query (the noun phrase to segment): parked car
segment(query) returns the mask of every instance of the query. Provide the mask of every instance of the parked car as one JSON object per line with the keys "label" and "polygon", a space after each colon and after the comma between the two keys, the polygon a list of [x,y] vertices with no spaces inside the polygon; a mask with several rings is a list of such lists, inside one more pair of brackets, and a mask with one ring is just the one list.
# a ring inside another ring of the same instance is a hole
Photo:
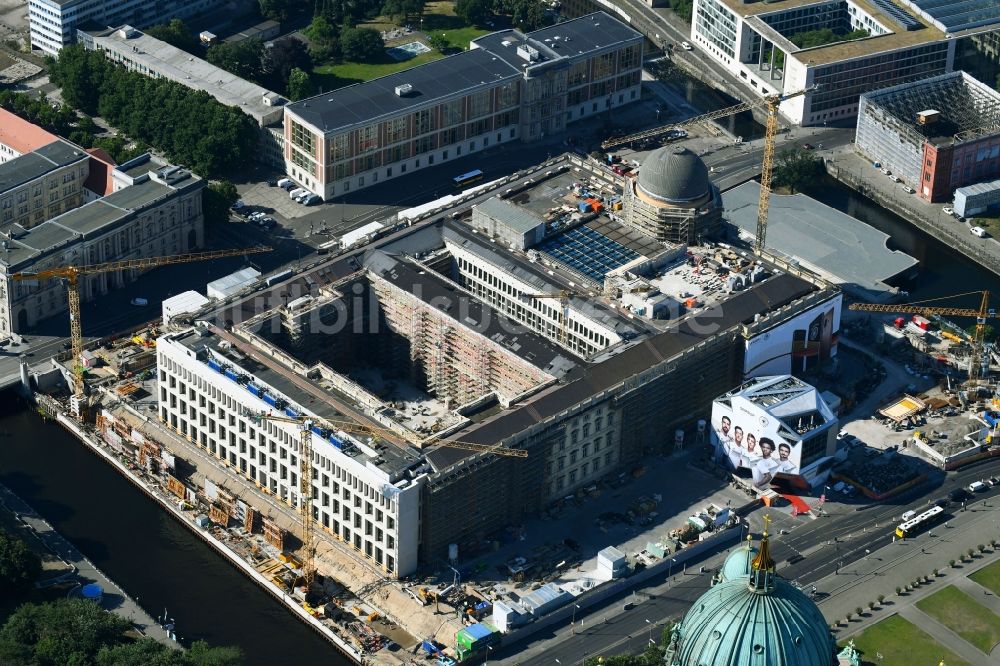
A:
{"label": "parked car", "polygon": [[901,183],[902,181],[899,177],[891,174],[889,176],[890,180],[891,180],[896,183]]}
{"label": "parked car", "polygon": [[277,186],[287,189],[294,185],[293,181],[287,177],[283,177],[277,181]]}
{"label": "parked car", "polygon": [[954,490],[949,493],[949,497],[951,501],[958,502],[962,502],[966,501],[972,497],[971,493],[967,489],[959,488]]}
{"label": "parked car", "polygon": [[305,198],[303,202],[304,205],[309,206],[317,204],[322,202],[322,198],[315,194],[311,194]]}
{"label": "parked car", "polygon": [[241,201],[243,200],[238,200],[230,207],[234,211],[238,211],[245,207],[245,204]]}
{"label": "parked car", "polygon": [[806,150],[813,150],[814,146],[810,143],[802,143],[802,148]]}
{"label": "parked car", "polygon": [[303,194],[308,192],[308,190],[301,188],[297,188],[289,191],[289,198],[295,199],[299,197]]}
{"label": "parked car", "polygon": [[891,175],[891,171],[888,168],[884,167],[879,168],[880,172],[887,176]]}
{"label": "parked car", "polygon": [[954,213],[954,209],[948,206],[946,206],[942,208],[942,211],[947,215],[953,215]]}
{"label": "parked car", "polygon": [[144,307],[148,305],[148,301],[146,298],[136,297],[131,300],[131,304],[134,306]]}
{"label": "parked car", "polygon": [[908,186],[902,183],[901,188],[902,190],[909,194],[914,194],[915,192],[914,188]]}
{"label": "parked car", "polygon": [[981,227],[977,226],[974,226],[970,228],[971,233],[980,238],[985,238],[989,235],[987,231]]}
{"label": "parked car", "polygon": [[273,179],[268,179],[266,182],[269,187],[273,187],[277,185],[277,180]]}
{"label": "parked car", "polygon": [[688,51],[692,51],[693,47],[690,43],[686,41],[682,41],[681,46],[684,50]]}

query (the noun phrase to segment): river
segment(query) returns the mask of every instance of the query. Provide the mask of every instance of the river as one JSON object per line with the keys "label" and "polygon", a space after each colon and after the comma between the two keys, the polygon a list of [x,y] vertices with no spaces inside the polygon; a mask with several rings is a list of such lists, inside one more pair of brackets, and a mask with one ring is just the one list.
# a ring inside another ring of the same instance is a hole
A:
{"label": "river", "polygon": [[248,666],[292,663],[346,666],[350,661],[235,569],[230,564],[138,490],[60,426],[42,421],[35,413],[15,406],[9,394],[4,396],[0,417],[0,481],[30,504],[83,553],[155,617],[167,610],[174,619],[183,644],[202,638],[214,645],[237,645],[242,648]]}

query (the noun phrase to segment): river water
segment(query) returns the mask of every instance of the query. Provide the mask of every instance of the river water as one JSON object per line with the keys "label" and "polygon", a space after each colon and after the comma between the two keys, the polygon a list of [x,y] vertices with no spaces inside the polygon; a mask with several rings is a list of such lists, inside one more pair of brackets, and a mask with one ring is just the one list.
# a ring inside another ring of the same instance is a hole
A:
{"label": "river water", "polygon": [[139,491],[58,424],[44,422],[33,412],[17,407],[9,394],[4,394],[0,414],[0,481],[30,504],[83,553],[156,618],[166,609],[176,621],[178,634],[184,644],[202,638],[215,645],[239,645],[244,652],[248,666],[294,663],[346,666],[350,661],[234,568],[229,563]]}

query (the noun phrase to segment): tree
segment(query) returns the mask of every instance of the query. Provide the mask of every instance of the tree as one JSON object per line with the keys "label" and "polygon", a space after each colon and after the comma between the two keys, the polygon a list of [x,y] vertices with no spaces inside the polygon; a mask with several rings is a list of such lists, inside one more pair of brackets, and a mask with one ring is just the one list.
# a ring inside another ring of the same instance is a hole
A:
{"label": "tree", "polygon": [[256,80],[260,78],[263,72],[263,64],[264,46],[262,41],[256,37],[235,42],[214,45],[207,50],[207,60],[211,63],[234,74],[239,77],[250,80]]}
{"label": "tree", "polygon": [[429,45],[436,50],[442,53],[446,53],[451,48],[451,44],[446,37],[440,34],[435,34],[430,36],[429,40]]}
{"label": "tree", "polygon": [[38,555],[32,551],[23,540],[17,538],[0,528],[0,596],[9,596],[14,597],[22,595],[31,589],[41,572],[41,561]]}
{"label": "tree", "polygon": [[263,17],[282,22],[287,20],[293,7],[294,0],[258,0],[261,14]]}
{"label": "tree", "polygon": [[315,16],[309,26],[302,31],[309,41],[308,51],[315,62],[324,62],[337,57],[339,49],[336,30],[323,16]]}
{"label": "tree", "polygon": [[103,82],[103,76],[106,71],[104,55],[99,51],[87,51],[82,46],[78,48],[61,50],[59,59],[50,58],[46,60],[50,74],[50,81],[61,89],[62,99],[70,106],[84,111],[91,115],[96,113],[99,90]]}
{"label": "tree", "polygon": [[316,94],[316,87],[309,74],[301,69],[294,68],[289,76],[287,88],[288,96],[291,100],[296,101]]}
{"label": "tree", "polygon": [[484,25],[489,15],[490,6],[487,0],[456,0],[454,8],[456,15],[460,17],[466,24],[478,26]]}
{"label": "tree", "polygon": [[275,41],[265,52],[263,65],[265,73],[269,80],[270,87],[275,90],[284,90],[288,85],[290,76],[292,71],[296,69],[306,72],[312,71],[313,63],[306,46],[302,41],[290,38],[284,38]]}
{"label": "tree", "polygon": [[806,151],[797,148],[782,151],[775,163],[773,175],[773,181],[776,186],[788,187],[792,193],[812,183],[822,176],[823,172],[822,161]]}
{"label": "tree", "polygon": [[511,0],[510,5],[512,23],[522,30],[527,31],[535,30],[540,28],[547,24],[548,20],[540,0]]}
{"label": "tree", "polygon": [[370,28],[347,28],[341,34],[340,43],[344,59],[354,62],[371,62],[380,58],[384,53],[385,47],[380,32]]}
{"label": "tree", "polygon": [[691,23],[693,12],[693,0],[669,0],[669,7],[681,18],[687,23]]}
{"label": "tree", "polygon": [[197,55],[201,53],[201,44],[198,38],[193,34],[182,20],[174,18],[167,24],[162,24],[153,26],[144,30],[148,35],[166,42],[184,51]]}
{"label": "tree", "polygon": [[206,222],[210,224],[217,223],[223,223],[228,220],[230,207],[238,200],[238,193],[233,183],[227,180],[212,181],[203,191],[203,209]]}

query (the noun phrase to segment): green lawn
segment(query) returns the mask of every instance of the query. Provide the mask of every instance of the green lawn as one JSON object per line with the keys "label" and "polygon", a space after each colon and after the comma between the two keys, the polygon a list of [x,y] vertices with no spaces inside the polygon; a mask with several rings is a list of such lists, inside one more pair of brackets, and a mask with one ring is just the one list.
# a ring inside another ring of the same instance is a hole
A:
{"label": "green lawn", "polygon": [[985,654],[989,654],[993,648],[1000,640],[1000,618],[990,610],[953,586],[949,586],[916,603],[917,607],[953,631]]}
{"label": "green lawn", "polygon": [[384,76],[445,57],[437,51],[430,51],[405,61],[398,62],[386,56],[384,61],[376,63],[346,63],[322,65],[315,68],[315,80],[325,92],[351,84],[366,81]]}
{"label": "green lawn", "polygon": [[929,635],[911,623],[897,615],[894,615],[870,627],[854,638],[855,645],[862,653],[864,666],[880,666],[875,653],[883,654],[883,664],[890,665],[915,663],[914,656],[918,655],[929,664],[936,664],[943,660],[949,666],[970,666],[965,660],[939,644]]}
{"label": "green lawn", "polygon": [[996,594],[1000,596],[1000,560],[989,565],[970,575],[969,578],[979,584],[989,589]]}
{"label": "green lawn", "polygon": [[439,35],[445,38],[450,44],[452,49],[459,50],[467,50],[471,41],[485,34],[492,32],[492,29],[481,29],[470,26],[440,29],[427,32],[428,37]]}

